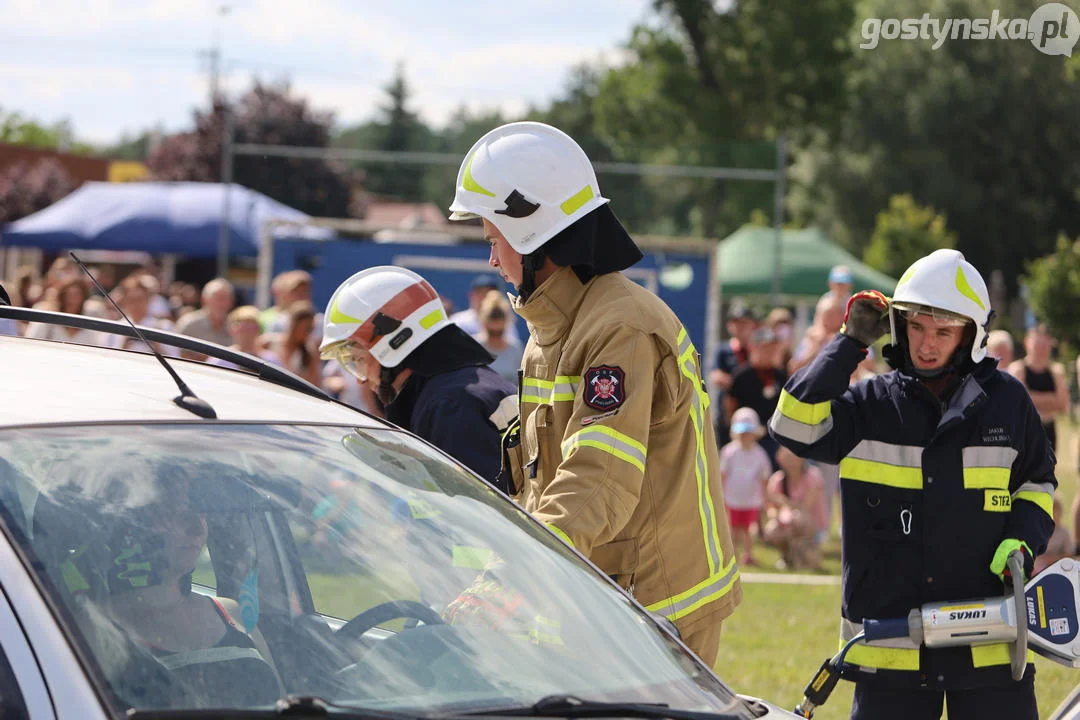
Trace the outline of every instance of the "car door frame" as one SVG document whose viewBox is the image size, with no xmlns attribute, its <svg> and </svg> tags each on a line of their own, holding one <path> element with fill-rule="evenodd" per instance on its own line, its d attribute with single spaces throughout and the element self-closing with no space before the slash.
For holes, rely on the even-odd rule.
<svg viewBox="0 0 1080 720">
<path fill-rule="evenodd" d="M 38 590 L 38 584 L 30 574 L 4 533 L 0 533 L 0 641 L 11 665 L 31 720 L 65 720 L 69 718 L 108 719 L 102 702 L 48 604 Z"/>
</svg>

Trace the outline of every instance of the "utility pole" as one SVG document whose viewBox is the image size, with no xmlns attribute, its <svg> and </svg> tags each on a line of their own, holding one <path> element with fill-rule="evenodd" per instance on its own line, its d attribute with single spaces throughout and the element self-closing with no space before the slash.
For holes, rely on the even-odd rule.
<svg viewBox="0 0 1080 720">
<path fill-rule="evenodd" d="M 210 48 L 199 53 L 200 57 L 207 60 L 209 76 L 209 106 L 212 110 L 217 100 L 220 89 L 220 76 L 222 72 L 222 38 L 223 34 L 220 21 L 215 26 L 212 43 Z M 227 5 L 220 5 L 216 11 L 220 19 L 229 14 L 231 8 Z"/>
<path fill-rule="evenodd" d="M 782 292 L 781 282 L 782 272 L 782 244 L 784 213 L 784 200 L 786 189 L 785 175 L 787 159 L 786 138 L 782 132 L 777 136 L 776 147 L 776 160 L 777 164 L 776 177 L 774 188 L 774 239 L 773 258 L 774 262 L 772 284 L 772 305 L 779 306 Z"/>
<path fill-rule="evenodd" d="M 219 224 L 217 277 L 227 277 L 229 265 L 230 223 L 230 198 L 233 170 L 233 138 L 235 130 L 235 116 L 231 107 L 226 102 L 222 107 L 224 118 L 221 159 L 221 180 L 223 184 L 222 201 L 223 205 Z"/>
</svg>

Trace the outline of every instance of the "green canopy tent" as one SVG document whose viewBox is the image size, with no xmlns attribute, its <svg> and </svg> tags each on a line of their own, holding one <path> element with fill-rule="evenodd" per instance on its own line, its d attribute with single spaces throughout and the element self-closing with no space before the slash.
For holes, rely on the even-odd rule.
<svg viewBox="0 0 1080 720">
<path fill-rule="evenodd" d="M 780 294 L 786 298 L 801 297 L 818 297 L 828 289 L 827 279 L 831 268 L 836 265 L 847 265 L 854 278 L 854 290 L 875 289 L 891 296 L 895 288 L 896 280 L 864 264 L 851 254 L 829 241 L 821 230 L 812 228 L 801 230 L 784 230 L 781 234 L 781 255 Z M 767 227 L 745 225 L 719 244 L 718 271 L 721 291 L 725 297 L 767 295 L 772 293 L 774 269 L 775 230 Z"/>
</svg>

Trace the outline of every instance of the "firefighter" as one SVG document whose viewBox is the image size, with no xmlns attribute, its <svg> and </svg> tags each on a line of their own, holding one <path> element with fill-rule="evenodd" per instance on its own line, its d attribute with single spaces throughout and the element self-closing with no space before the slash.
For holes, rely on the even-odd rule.
<svg viewBox="0 0 1080 720">
<path fill-rule="evenodd" d="M 325 311 L 321 354 L 324 359 L 334 359 L 377 395 L 391 422 L 408 429 L 463 463 L 490 483 L 506 492 L 506 484 L 499 480 L 501 461 L 501 435 L 518 415 L 515 387 L 488 367 L 494 358 L 478 343 L 447 319 L 441 300 L 432 286 L 419 275 L 401 267 L 383 266 L 359 271 L 337 288 Z"/>
<path fill-rule="evenodd" d="M 958 251 L 941 249 L 917 261 L 903 274 L 891 302 L 875 290 L 858 293 L 848 301 L 844 327 L 808 366 L 788 380 L 769 426 L 774 438 L 804 458 L 840 465 L 843 533 L 842 641 L 855 636 L 866 618 L 900 618 L 923 603 L 1002 595 L 1006 557 L 1019 548 L 1030 576 L 1033 558 L 1044 551 L 1051 534 L 1055 460 L 1036 410 L 1023 386 L 986 355 L 987 328 L 993 314 L 983 277 Z M 996 717 L 1024 720 L 1037 718 L 1033 665 L 1029 663 L 1021 682 L 1011 680 L 1009 643 L 930 649 L 904 642 L 892 647 L 854 646 L 848 654 L 845 675 L 856 682 L 852 719 L 938 719 L 946 702 L 949 720 Z M 891 341 L 884 353 L 894 371 L 849 386 L 849 378 L 871 345 L 891 331 Z"/>
<path fill-rule="evenodd" d="M 661 300 L 620 273 L 643 257 L 602 196 L 590 160 L 573 139 L 555 128 L 534 121 L 504 125 L 484 135 L 466 155 L 458 175 L 451 220 L 481 217 L 491 248 L 490 264 L 518 289 L 513 309 L 527 321 L 530 337 L 524 353 L 520 393 L 520 432 L 507 434 L 507 464 L 513 476 L 513 490 L 523 507 L 593 562 L 646 607 L 673 620 L 687 646 L 712 665 L 717 657 L 721 621 L 733 611 L 742 596 L 719 481 L 718 458 L 698 354 L 677 317 Z"/>
</svg>

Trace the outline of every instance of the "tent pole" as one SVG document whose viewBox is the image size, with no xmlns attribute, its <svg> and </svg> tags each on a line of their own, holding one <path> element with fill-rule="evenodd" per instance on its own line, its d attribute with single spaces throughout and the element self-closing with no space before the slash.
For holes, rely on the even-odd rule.
<svg viewBox="0 0 1080 720">
<path fill-rule="evenodd" d="M 785 138 L 784 133 L 779 133 L 776 143 L 777 163 L 776 178 L 774 188 L 774 227 L 775 231 L 773 256 L 774 262 L 772 284 L 772 303 L 774 307 L 780 306 L 782 257 L 781 259 L 784 209 L 786 153 Z"/>
</svg>

